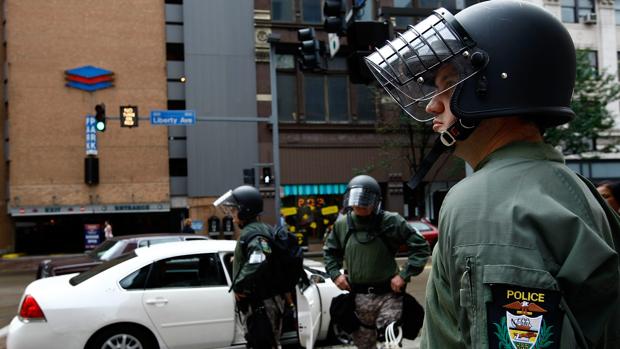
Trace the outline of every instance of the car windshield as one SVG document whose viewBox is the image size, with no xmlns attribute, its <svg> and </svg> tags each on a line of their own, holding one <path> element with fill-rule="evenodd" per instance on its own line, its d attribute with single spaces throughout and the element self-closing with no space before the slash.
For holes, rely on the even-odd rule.
<svg viewBox="0 0 620 349">
<path fill-rule="evenodd" d="M 117 258 L 110 261 L 105 262 L 93 268 L 79 274 L 70 279 L 69 281 L 71 285 L 75 286 L 87 280 L 100 273 L 136 256 L 135 252 L 131 252 L 123 255 Z"/>
<path fill-rule="evenodd" d="M 125 243 L 119 240 L 107 240 L 87 254 L 95 259 L 100 260 L 110 260 L 115 256 L 119 255 L 124 247 Z"/>
<path fill-rule="evenodd" d="M 420 222 L 409 222 L 409 225 L 415 229 L 421 232 L 424 231 L 431 231 L 432 229 L 431 227 L 424 223 Z"/>
</svg>

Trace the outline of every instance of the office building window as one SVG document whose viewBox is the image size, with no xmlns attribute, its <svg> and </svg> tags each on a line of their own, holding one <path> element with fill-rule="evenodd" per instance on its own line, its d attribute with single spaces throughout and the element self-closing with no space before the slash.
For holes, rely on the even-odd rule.
<svg viewBox="0 0 620 349">
<path fill-rule="evenodd" d="M 184 44 L 182 43 L 166 43 L 166 59 L 169 61 L 184 61 Z"/>
<path fill-rule="evenodd" d="M 325 121 L 326 117 L 325 112 L 325 99 L 324 76 L 320 75 L 316 75 L 304 74 L 304 112 L 305 120 L 309 122 L 318 121 Z"/>
<path fill-rule="evenodd" d="M 348 96 L 347 81 L 346 75 L 335 75 L 331 76 L 327 76 L 327 90 L 328 114 L 330 122 L 347 122 L 349 119 Z"/>
<path fill-rule="evenodd" d="M 302 22 L 307 23 L 314 23 L 318 24 L 323 22 L 322 11 L 322 1 L 318 0 L 301 0 L 301 8 Z"/>
<path fill-rule="evenodd" d="M 616 25 L 620 25 L 620 1 L 614 1 L 615 19 Z"/>
<path fill-rule="evenodd" d="M 594 68 L 598 73 L 598 62 L 597 51 L 591 50 L 587 50 L 587 57 L 590 64 L 592 68 Z"/>
<path fill-rule="evenodd" d="M 170 158 L 169 161 L 169 172 L 171 177 L 187 177 L 187 158 Z"/>
<path fill-rule="evenodd" d="M 364 21 L 371 21 L 375 19 L 374 5 L 374 1 L 367 0 L 365 3 L 364 8 L 359 11 L 357 19 Z"/>
<path fill-rule="evenodd" d="M 595 12 L 594 4 L 594 0 L 561 0 L 561 13 L 562 21 L 568 23 L 578 23 L 580 19 L 586 16 L 587 14 Z"/>
<path fill-rule="evenodd" d="M 294 1 L 288 0 L 271 0 L 271 16 L 273 21 L 284 22 L 294 22 Z"/>
<path fill-rule="evenodd" d="M 372 87 L 365 85 L 354 85 L 356 90 L 356 96 L 357 118 L 358 122 L 374 122 L 376 119 L 376 105 L 375 101 L 376 95 L 376 89 Z"/>
<path fill-rule="evenodd" d="M 278 96 L 277 100 L 278 106 L 278 117 L 280 121 L 289 122 L 296 120 L 297 93 L 296 80 L 295 74 L 277 72 L 277 90 Z"/>
<path fill-rule="evenodd" d="M 395 17 L 396 23 L 396 27 L 404 29 L 409 25 L 414 25 L 426 17 L 431 14 L 432 10 L 443 7 L 449 10 L 454 14 L 459 11 L 474 4 L 482 1 L 480 0 L 394 0 L 394 7 L 407 8 L 428 9 L 428 14 L 421 16 L 399 16 Z"/>
</svg>

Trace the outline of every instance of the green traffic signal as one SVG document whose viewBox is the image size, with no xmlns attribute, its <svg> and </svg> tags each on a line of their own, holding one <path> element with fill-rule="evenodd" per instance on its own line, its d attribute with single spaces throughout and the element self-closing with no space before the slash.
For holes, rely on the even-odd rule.
<svg viewBox="0 0 620 349">
<path fill-rule="evenodd" d="M 105 108 L 105 104 L 102 103 L 95 106 L 95 122 L 96 120 L 95 126 L 96 130 L 100 132 L 104 132 L 106 128 L 106 119 Z"/>
</svg>

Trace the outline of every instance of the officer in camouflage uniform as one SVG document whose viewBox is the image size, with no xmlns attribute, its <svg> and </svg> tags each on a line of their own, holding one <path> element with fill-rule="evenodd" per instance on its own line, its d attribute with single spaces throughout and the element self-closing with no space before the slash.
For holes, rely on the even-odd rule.
<svg viewBox="0 0 620 349">
<path fill-rule="evenodd" d="M 337 220 L 323 247 L 326 270 L 339 288 L 355 293 L 356 313 L 363 325 L 351 335 L 357 348 L 376 348 L 377 338 L 377 330 L 382 331 L 391 323 L 400 319 L 403 306 L 402 293 L 411 276 L 421 273 L 430 254 L 429 245 L 421 235 L 415 232 L 400 214 L 381 210 L 381 191 L 379 185 L 373 177 L 361 175 L 353 178 L 349 183 L 345 192 L 343 206 L 349 211 Z M 406 243 L 409 248 L 409 259 L 401 271 L 395 261 L 395 255 L 401 245 Z M 342 274 L 340 270 L 344 262 L 348 275 Z"/>
<path fill-rule="evenodd" d="M 617 251 L 620 240 L 620 225 L 617 217 L 588 181 L 566 167 L 561 153 L 543 142 L 544 129 L 567 123 L 576 116 L 570 107 L 575 78 L 575 50 L 569 33 L 554 16 L 534 4 L 509 0 L 495 0 L 476 4 L 452 16 L 446 9 L 439 9 L 430 16 L 366 58 L 369 67 L 379 82 L 409 115 L 421 121 L 433 119 L 433 129 L 440 133 L 438 148 L 454 148 L 455 154 L 469 163 L 475 172 L 452 188 L 443 202 L 439 219 L 439 240 L 434 251 L 432 269 L 426 291 L 425 319 L 421 347 L 433 349 L 470 348 L 620 348 L 620 270 Z"/>
<path fill-rule="evenodd" d="M 271 235 L 271 229 L 267 224 L 260 222 L 259 217 L 263 210 L 263 201 L 260 193 L 255 187 L 244 185 L 230 191 L 218 198 L 214 204 L 217 207 L 223 207 L 233 218 L 235 223 L 242 229 L 235 249 L 233 263 L 233 283 L 232 288 L 245 332 L 246 340 L 251 344 L 258 334 L 261 338 L 266 334 L 261 330 L 257 333 L 251 333 L 248 321 L 255 313 L 263 311 L 267 314 L 271 326 L 270 347 L 278 348 L 282 325 L 282 316 L 285 310 L 286 301 L 284 295 L 276 294 L 268 288 L 269 282 L 269 276 L 266 272 L 267 258 L 272 251 L 267 240 L 263 236 L 258 236 L 247 242 L 244 238 L 258 231 L 267 235 Z M 266 347 L 256 343 L 255 347 Z M 264 344 L 264 337 L 258 341 Z"/>
</svg>

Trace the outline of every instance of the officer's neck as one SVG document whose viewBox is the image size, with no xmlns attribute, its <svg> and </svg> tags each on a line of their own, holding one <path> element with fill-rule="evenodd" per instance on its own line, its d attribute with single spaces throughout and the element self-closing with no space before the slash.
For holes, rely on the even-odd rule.
<svg viewBox="0 0 620 349">
<path fill-rule="evenodd" d="M 471 167 L 475 169 L 481 161 L 494 151 L 506 145 L 517 141 L 538 142 L 543 142 L 542 136 L 537 125 L 532 122 L 519 117 L 501 117 L 483 120 L 476 129 L 466 140 L 458 142 L 455 149 L 455 155 L 466 161 Z"/>
</svg>

